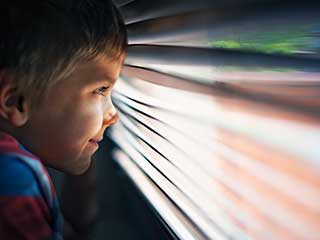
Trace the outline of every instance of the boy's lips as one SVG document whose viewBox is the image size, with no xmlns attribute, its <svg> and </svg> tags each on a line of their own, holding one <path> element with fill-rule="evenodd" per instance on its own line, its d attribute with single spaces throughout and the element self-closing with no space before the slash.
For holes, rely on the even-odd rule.
<svg viewBox="0 0 320 240">
<path fill-rule="evenodd" d="M 90 139 L 89 142 L 99 143 L 100 142 L 104 139 L 102 138 L 98 138 L 100 139 Z"/>
</svg>

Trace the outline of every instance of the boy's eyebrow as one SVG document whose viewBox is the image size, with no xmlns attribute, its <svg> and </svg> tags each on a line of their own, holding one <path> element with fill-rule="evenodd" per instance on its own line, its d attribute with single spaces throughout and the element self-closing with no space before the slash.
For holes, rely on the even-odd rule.
<svg viewBox="0 0 320 240">
<path fill-rule="evenodd" d="M 111 85 L 116 84 L 114 83 L 118 80 L 117 79 L 110 77 L 99 77 L 101 78 L 97 78 L 93 81 L 91 81 L 91 84 L 94 85 L 107 85 L 105 84 Z"/>
<path fill-rule="evenodd" d="M 117 78 L 112 77 L 108 75 L 104 75 L 100 77 L 95 77 L 93 81 L 90 81 L 94 84 L 102 84 L 109 83 L 114 84 L 116 82 Z"/>
<path fill-rule="evenodd" d="M 105 76 L 106 81 L 111 82 L 113 84 L 117 81 L 118 77 Z"/>
</svg>

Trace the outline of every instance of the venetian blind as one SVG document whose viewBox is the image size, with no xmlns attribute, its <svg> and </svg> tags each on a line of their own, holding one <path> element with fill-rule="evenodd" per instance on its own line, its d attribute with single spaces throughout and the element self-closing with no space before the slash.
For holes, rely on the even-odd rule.
<svg viewBox="0 0 320 240">
<path fill-rule="evenodd" d="M 117 2 L 125 18 L 129 35 L 129 53 L 119 81 L 113 95 L 114 103 L 119 112 L 121 120 L 111 131 L 110 136 L 116 143 L 118 147 L 114 154 L 115 159 L 154 208 L 158 215 L 179 239 L 320 239 L 320 77 L 320 3 L 316 1 L 210 0 L 166 0 L 160 1 L 132 0 Z"/>
</svg>

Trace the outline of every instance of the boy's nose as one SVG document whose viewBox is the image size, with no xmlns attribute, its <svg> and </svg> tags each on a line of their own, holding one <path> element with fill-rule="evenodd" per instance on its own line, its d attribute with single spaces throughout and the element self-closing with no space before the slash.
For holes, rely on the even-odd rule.
<svg viewBox="0 0 320 240">
<path fill-rule="evenodd" d="M 111 118 L 109 117 L 110 118 L 105 118 L 104 125 L 109 126 L 110 126 L 118 122 L 119 120 L 119 116 L 117 112 L 115 112 L 115 113 Z"/>
<path fill-rule="evenodd" d="M 117 112 L 115 114 L 110 121 L 110 125 L 112 125 L 118 122 L 119 120 L 119 116 Z"/>
</svg>

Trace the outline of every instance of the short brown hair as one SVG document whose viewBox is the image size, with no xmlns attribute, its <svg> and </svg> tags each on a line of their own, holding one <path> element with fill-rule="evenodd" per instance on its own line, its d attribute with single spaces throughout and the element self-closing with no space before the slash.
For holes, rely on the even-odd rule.
<svg viewBox="0 0 320 240">
<path fill-rule="evenodd" d="M 100 57 L 105 57 L 113 59 L 121 58 L 125 55 L 127 44 L 127 35 L 124 22 L 118 10 L 111 1 L 105 0 L 5 0 L 0 7 L 0 69 L 9 72 L 15 80 L 19 91 L 23 95 L 28 96 L 33 104 L 39 102 L 41 97 L 43 96 L 52 84 L 68 76 L 73 70 L 76 64 L 80 62 L 93 60 Z"/>
</svg>

